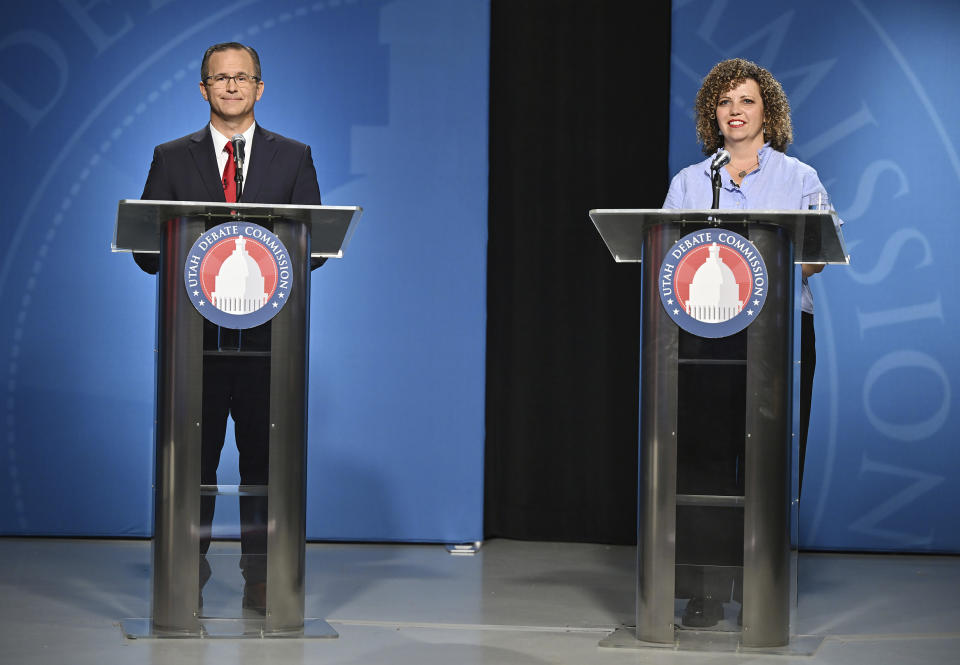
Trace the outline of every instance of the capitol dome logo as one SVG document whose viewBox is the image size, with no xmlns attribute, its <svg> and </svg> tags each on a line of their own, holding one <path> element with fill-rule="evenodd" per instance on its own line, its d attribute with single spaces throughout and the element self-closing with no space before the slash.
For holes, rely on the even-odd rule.
<svg viewBox="0 0 960 665">
<path fill-rule="evenodd" d="M 187 257 L 184 268 L 184 283 L 191 301 L 202 316 L 216 325 L 237 329 L 246 329 L 266 323 L 280 311 L 288 298 L 291 284 L 291 267 L 289 254 L 281 241 L 267 229 L 251 222 L 232 221 L 217 226 L 204 233 L 194 244 Z"/>
<path fill-rule="evenodd" d="M 668 252 L 662 263 L 660 271 L 660 295 L 663 306 L 673 321 L 686 331 L 702 337 L 717 338 L 732 335 L 744 329 L 757 317 L 765 302 L 768 286 L 766 266 L 760 253 L 748 239 L 734 232 L 724 229 L 706 229 L 685 235 Z"/>
</svg>

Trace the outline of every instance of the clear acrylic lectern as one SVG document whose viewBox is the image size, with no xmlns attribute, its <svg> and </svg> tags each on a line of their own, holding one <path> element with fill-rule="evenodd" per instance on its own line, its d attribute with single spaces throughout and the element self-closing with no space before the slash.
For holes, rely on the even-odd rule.
<svg viewBox="0 0 960 665">
<path fill-rule="evenodd" d="M 732 633 L 734 648 L 774 648 L 789 645 L 791 597 L 795 597 L 795 576 L 790 574 L 796 507 L 794 409 L 795 299 L 795 263 L 848 264 L 848 257 L 835 211 L 630 210 L 592 210 L 590 216 L 616 262 L 643 262 L 636 611 L 635 643 L 669 645 L 680 644 L 679 614 L 695 588 L 721 594 L 728 603 L 718 629 Z M 710 227 L 731 229 L 749 238 L 766 262 L 769 287 L 763 309 L 746 329 L 724 340 L 705 339 L 680 329 L 661 305 L 659 273 L 666 254 L 687 233 Z M 729 449 L 732 471 L 712 468 L 719 449 Z M 628 646 L 614 634 L 600 645 Z"/>
<path fill-rule="evenodd" d="M 152 545 L 152 598 L 150 619 L 123 621 L 124 632 L 131 637 L 337 637 L 325 620 L 304 618 L 305 515 L 307 435 L 307 383 L 311 257 L 341 257 L 359 219 L 362 209 L 354 207 L 122 200 L 119 204 L 112 250 L 118 252 L 152 253 L 159 256 L 158 288 L 154 531 Z M 249 221 L 270 229 L 289 251 L 291 268 L 289 298 L 270 323 L 268 359 L 269 405 L 268 475 L 266 485 L 201 485 L 201 432 L 205 355 L 231 352 L 204 350 L 204 320 L 189 298 L 184 281 L 184 266 L 192 246 L 209 226 L 232 220 Z M 201 590 L 201 504 L 226 495 L 240 496 L 240 501 L 265 501 L 266 572 L 265 611 L 233 617 L 204 615 Z"/>
</svg>

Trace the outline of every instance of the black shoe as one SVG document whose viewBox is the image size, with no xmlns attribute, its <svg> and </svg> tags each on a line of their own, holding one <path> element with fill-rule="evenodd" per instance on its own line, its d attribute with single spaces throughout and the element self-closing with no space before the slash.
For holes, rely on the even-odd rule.
<svg viewBox="0 0 960 665">
<path fill-rule="evenodd" d="M 702 628 L 715 626 L 723 617 L 723 606 L 721 602 L 711 597 L 693 597 L 688 602 L 682 618 L 682 625 L 691 627 Z"/>
<path fill-rule="evenodd" d="M 263 582 L 245 584 L 242 602 L 242 608 L 252 610 L 261 614 L 265 614 L 266 604 L 266 584 Z"/>
</svg>

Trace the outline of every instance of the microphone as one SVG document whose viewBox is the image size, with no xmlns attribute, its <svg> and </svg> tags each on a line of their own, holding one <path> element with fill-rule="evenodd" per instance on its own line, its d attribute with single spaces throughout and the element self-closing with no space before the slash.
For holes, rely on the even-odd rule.
<svg viewBox="0 0 960 665">
<path fill-rule="evenodd" d="M 230 139 L 233 144 L 234 152 L 234 157 L 239 168 L 242 168 L 245 157 L 244 153 L 245 139 L 242 134 L 236 134 Z M 728 156 L 728 162 L 729 160 L 729 154 Z"/>
<path fill-rule="evenodd" d="M 243 165 L 245 157 L 244 154 L 245 139 L 242 134 L 237 133 L 230 139 L 234 149 L 233 155 L 236 167 L 235 171 L 236 193 L 236 200 L 239 201 L 242 194 L 243 182 Z"/>
<path fill-rule="evenodd" d="M 731 161 L 731 155 L 726 149 L 720 148 L 711 163 L 711 170 L 716 171 L 725 166 Z"/>
<path fill-rule="evenodd" d="M 721 178 L 720 169 L 728 164 L 731 160 L 731 155 L 727 150 L 721 147 L 716 154 L 711 162 L 712 179 L 712 187 L 713 193 L 711 209 L 719 209 L 719 199 L 721 186 Z"/>
</svg>

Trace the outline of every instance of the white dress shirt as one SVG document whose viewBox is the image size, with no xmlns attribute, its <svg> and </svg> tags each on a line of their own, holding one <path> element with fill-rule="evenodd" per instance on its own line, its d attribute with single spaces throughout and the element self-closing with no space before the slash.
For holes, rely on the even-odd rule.
<svg viewBox="0 0 960 665">
<path fill-rule="evenodd" d="M 210 130 L 214 145 L 218 168 L 221 179 L 228 159 L 228 154 L 224 149 L 230 138 L 223 135 L 210 124 Z M 252 152 L 252 141 L 256 124 L 254 121 L 247 130 L 242 133 L 245 140 L 244 159 L 242 172 L 244 187 L 247 180 L 247 175 Z"/>
</svg>

